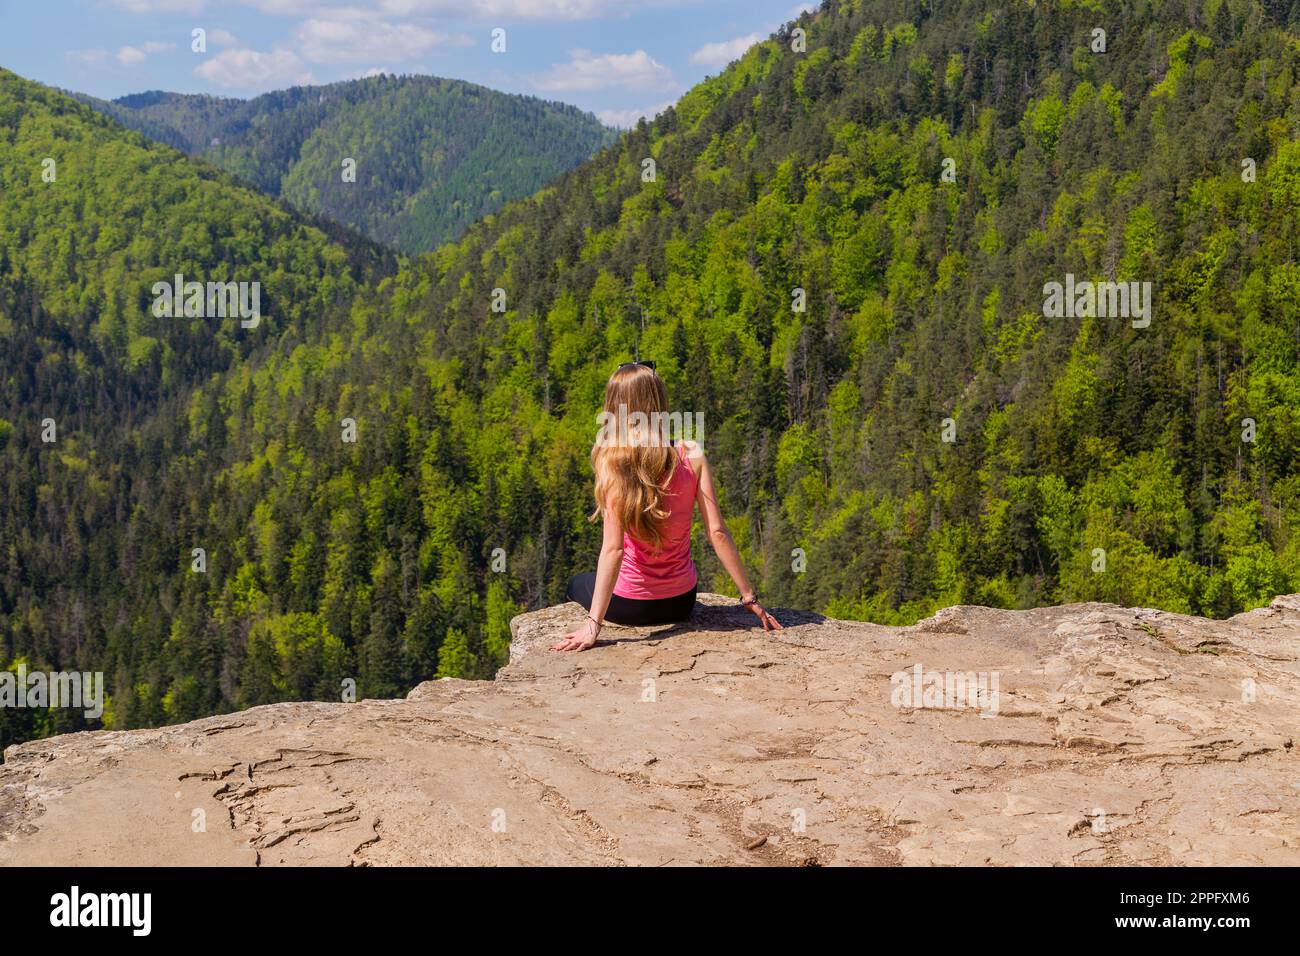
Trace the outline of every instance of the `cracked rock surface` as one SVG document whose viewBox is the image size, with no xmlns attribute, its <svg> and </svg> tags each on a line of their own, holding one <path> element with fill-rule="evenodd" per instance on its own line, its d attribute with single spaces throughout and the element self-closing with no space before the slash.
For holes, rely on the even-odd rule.
<svg viewBox="0 0 1300 956">
<path fill-rule="evenodd" d="M 1300 594 L 1223 622 L 1095 603 L 1016 612 L 957 606 L 907 629 L 778 612 L 787 629 L 770 635 L 749 626 L 752 616 L 721 597 L 704 595 L 691 623 L 668 629 L 606 629 L 597 648 L 581 654 L 553 653 L 548 645 L 586 616 L 574 603 L 522 615 L 512 622 L 511 662 L 492 682 L 429 681 L 402 700 L 275 704 L 162 729 L 74 734 L 10 747 L 0 768 L 0 865 L 768 864 L 1300 865 L 1300 766 L 1294 740 L 1300 715 Z"/>
</svg>

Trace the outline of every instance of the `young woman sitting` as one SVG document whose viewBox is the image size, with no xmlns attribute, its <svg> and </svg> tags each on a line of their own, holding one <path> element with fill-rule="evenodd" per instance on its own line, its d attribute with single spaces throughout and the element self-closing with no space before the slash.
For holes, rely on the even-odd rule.
<svg viewBox="0 0 1300 956">
<path fill-rule="evenodd" d="M 606 427 L 592 451 L 596 508 L 591 518 L 603 520 L 603 540 L 596 571 L 576 575 L 569 584 L 568 597 L 586 607 L 589 616 L 583 626 L 552 646 L 554 650 L 579 651 L 593 647 L 605 621 L 628 626 L 651 626 L 688 620 L 695 606 L 697 575 L 691 552 L 691 533 L 694 510 L 697 504 L 711 544 L 741 595 L 741 602 L 768 631 L 783 626 L 759 603 L 719 508 L 709 464 L 701 448 L 695 442 L 666 440 L 660 424 L 668 413 L 667 391 L 652 362 L 620 365 L 607 384 L 604 401 Z M 608 435 L 610 421 L 618 423 L 613 436 Z"/>
</svg>

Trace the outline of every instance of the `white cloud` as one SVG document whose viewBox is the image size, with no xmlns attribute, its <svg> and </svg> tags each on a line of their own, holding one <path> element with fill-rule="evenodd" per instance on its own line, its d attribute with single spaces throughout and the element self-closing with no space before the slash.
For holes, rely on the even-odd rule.
<svg viewBox="0 0 1300 956">
<path fill-rule="evenodd" d="M 644 0 L 571 0 L 378 0 L 380 7 L 387 13 L 403 16 L 414 14 L 437 15 L 489 19 L 493 18 L 565 21 L 587 20 L 629 13 L 633 8 L 647 6 Z"/>
<path fill-rule="evenodd" d="M 397 16 L 420 15 L 442 16 L 455 18 L 569 21 L 585 20 L 624 15 L 653 3 L 663 3 L 669 0 L 374 0 L 375 8 L 383 14 Z M 287 16 L 329 15 L 347 5 L 339 0 L 237 0 L 240 4 L 270 15 Z M 134 13 L 152 14 L 167 13 L 197 13 L 215 6 L 204 0 L 111 0 L 118 8 Z"/>
<path fill-rule="evenodd" d="M 112 0 L 117 7 L 133 13 L 153 14 L 166 13 L 197 13 L 204 7 L 204 0 Z"/>
<path fill-rule="evenodd" d="M 85 49 L 83 50 L 75 50 L 65 51 L 64 56 L 69 59 L 75 60 L 85 64 L 97 64 L 109 57 L 108 51 L 101 49 Z"/>
<path fill-rule="evenodd" d="M 634 127 L 642 116 L 649 121 L 673 104 L 673 101 L 668 101 L 652 107 L 621 110 L 604 110 L 596 112 L 597 118 L 607 125 L 624 129 Z"/>
<path fill-rule="evenodd" d="M 210 43 L 214 45 L 223 47 L 240 46 L 241 44 L 237 37 L 228 31 L 220 28 L 214 28 L 207 31 L 207 38 Z"/>
<path fill-rule="evenodd" d="M 213 6 L 205 0 L 110 0 L 114 5 L 128 12 L 144 14 L 187 13 L 197 14 Z M 326 0 L 233 0 L 240 5 L 254 8 L 263 13 L 274 15 L 308 15 L 340 4 Z M 230 5 L 232 0 L 226 0 L 225 5 Z M 223 4 L 215 4 L 218 8 Z"/>
<path fill-rule="evenodd" d="M 389 22 L 349 13 L 341 17 L 308 19 L 299 24 L 293 31 L 294 44 L 304 60 L 317 63 L 372 61 L 379 57 L 400 61 L 419 56 L 439 47 L 473 45 L 473 40 L 463 34 L 448 34 L 411 24 L 395 25 Z"/>
<path fill-rule="evenodd" d="M 739 58 L 751 46 L 763 39 L 759 33 L 752 33 L 745 36 L 735 38 L 730 40 L 706 44 L 691 54 L 688 62 L 709 67 L 722 67 Z"/>
<path fill-rule="evenodd" d="M 253 7 L 260 12 L 275 16 L 330 15 L 349 10 L 340 3 L 327 0 L 240 0 L 244 5 Z"/>
<path fill-rule="evenodd" d="M 148 41 L 138 45 L 123 45 L 115 53 L 102 48 L 68 51 L 64 55 L 68 58 L 87 64 L 102 64 L 111 59 L 123 66 L 133 66 L 145 62 L 150 55 L 175 49 L 176 44 L 168 42 Z"/>
<path fill-rule="evenodd" d="M 557 93 L 600 90 L 611 87 L 622 87 L 643 91 L 674 91 L 678 85 L 671 70 L 653 59 L 642 49 L 629 54 L 596 54 L 588 50 L 576 49 L 570 51 L 570 63 L 557 64 L 533 80 L 534 87 L 543 91 Z"/>
<path fill-rule="evenodd" d="M 278 49 L 268 52 L 261 52 L 248 49 L 232 49 L 223 51 L 207 59 L 193 71 L 196 75 L 219 87 L 227 89 L 262 90 L 310 84 L 313 78 L 299 56 L 290 50 Z"/>
</svg>

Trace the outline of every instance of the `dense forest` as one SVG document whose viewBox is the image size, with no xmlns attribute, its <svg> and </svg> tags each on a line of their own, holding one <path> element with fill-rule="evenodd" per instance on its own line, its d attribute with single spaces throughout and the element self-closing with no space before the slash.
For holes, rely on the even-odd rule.
<svg viewBox="0 0 1300 956">
<path fill-rule="evenodd" d="M 298 209 L 350 226 L 373 239 L 407 253 L 421 253 L 459 236 L 468 226 L 511 200 L 529 196 L 559 173 L 572 168 L 615 139 L 617 134 L 589 114 L 564 104 L 497 92 L 471 83 L 426 76 L 382 75 L 321 86 L 297 87 L 245 100 L 154 91 L 106 101 L 83 95 L 78 98 L 126 126 L 222 168 L 272 196 L 282 197 Z M 349 158 L 356 164 L 346 181 L 342 164 Z"/>
<path fill-rule="evenodd" d="M 567 578 L 596 560 L 588 456 L 605 378 L 632 355 L 655 359 L 678 408 L 703 414 L 724 512 L 767 603 L 902 624 L 956 602 L 1018 607 L 1096 599 L 1225 617 L 1300 588 L 1300 85 L 1300 2 L 915 2 L 846 0 L 806 14 L 585 163 L 401 269 L 351 233 L 330 234 L 203 166 L 118 128 L 70 99 L 7 74 L 0 76 L 0 331 L 4 345 L 0 399 L 0 652 L 6 665 L 106 671 L 112 701 L 101 725 L 132 728 L 287 698 L 336 699 L 349 678 L 360 696 L 394 695 L 431 676 L 489 677 L 505 658 L 513 612 L 562 600 Z M 180 270 L 277 280 L 262 327 L 151 317 L 149 282 Z M 1044 287 L 1065 281 L 1150 283 L 1149 323 L 1084 307 L 1053 318 Z M 78 712 L 0 712 L 0 743 L 83 726 Z M 698 539 L 701 588 L 731 592 L 728 578 Z M 58 185 L 41 181 L 42 157 L 58 159 Z M 60 422 L 57 443 L 40 440 L 44 418 Z"/>
</svg>

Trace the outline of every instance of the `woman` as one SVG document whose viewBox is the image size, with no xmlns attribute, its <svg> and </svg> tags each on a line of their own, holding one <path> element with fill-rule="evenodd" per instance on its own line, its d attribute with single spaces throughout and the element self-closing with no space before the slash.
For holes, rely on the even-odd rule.
<svg viewBox="0 0 1300 956">
<path fill-rule="evenodd" d="M 575 576 L 569 586 L 568 597 L 588 609 L 587 623 L 552 646 L 555 651 L 580 651 L 593 647 L 605 621 L 636 627 L 680 622 L 688 619 L 695 605 L 697 574 L 691 555 L 691 531 L 694 507 L 697 503 L 712 546 L 741 594 L 741 604 L 751 611 L 766 630 L 783 628 L 758 602 L 718 506 L 709 464 L 701 448 L 693 442 L 667 440 L 665 424 L 668 407 L 666 388 L 649 361 L 621 365 L 606 384 L 604 427 L 592 451 L 596 507 L 591 519 L 603 518 L 603 541 L 596 571 Z"/>
</svg>

